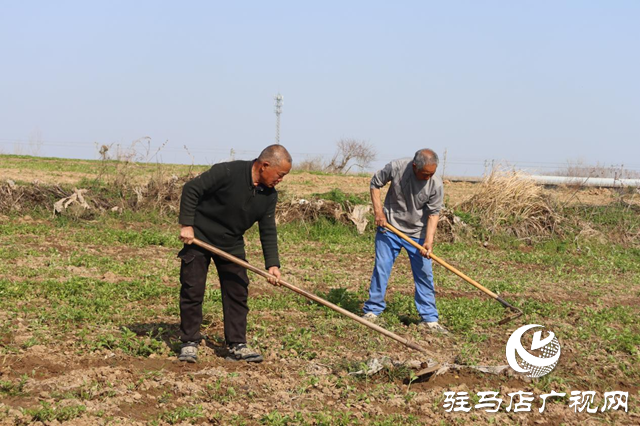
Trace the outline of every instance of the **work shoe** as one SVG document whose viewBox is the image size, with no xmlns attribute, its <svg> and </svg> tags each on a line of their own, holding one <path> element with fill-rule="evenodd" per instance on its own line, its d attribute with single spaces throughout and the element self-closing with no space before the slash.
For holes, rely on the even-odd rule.
<svg viewBox="0 0 640 426">
<path fill-rule="evenodd" d="M 185 342 L 181 347 L 180 353 L 178 357 L 179 361 L 191 363 L 196 363 L 197 359 L 198 348 L 199 342 Z"/>
<path fill-rule="evenodd" d="M 261 354 L 256 350 L 250 347 L 245 343 L 241 343 L 237 344 L 232 344 L 227 347 L 232 357 L 236 360 L 240 360 L 248 362 L 262 362 L 263 358 Z"/>
<path fill-rule="evenodd" d="M 428 322 L 424 321 L 419 324 L 419 326 L 427 328 L 430 332 L 433 332 L 441 334 L 450 334 L 449 330 L 447 330 L 444 326 L 440 325 L 438 321 L 432 322 Z"/>
<path fill-rule="evenodd" d="M 376 323 L 379 318 L 377 317 L 379 316 L 371 312 L 370 312 L 363 314 L 361 318 L 373 323 Z"/>
</svg>

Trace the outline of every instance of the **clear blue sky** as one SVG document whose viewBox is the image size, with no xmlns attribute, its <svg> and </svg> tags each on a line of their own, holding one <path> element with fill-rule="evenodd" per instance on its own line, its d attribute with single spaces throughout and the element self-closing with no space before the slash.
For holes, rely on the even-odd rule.
<svg viewBox="0 0 640 426">
<path fill-rule="evenodd" d="M 28 151 L 28 141 L 40 141 L 40 155 L 81 158 L 98 158 L 94 143 L 127 145 L 143 136 L 151 137 L 154 148 L 168 141 L 161 153 L 163 162 L 192 162 L 182 147 L 187 146 L 199 164 L 209 164 L 227 158 L 232 147 L 240 158 L 250 158 L 275 139 L 274 95 L 279 92 L 284 96 L 280 141 L 299 159 L 316 154 L 330 156 L 341 137 L 368 140 L 378 151 L 376 167 L 393 158 L 411 156 L 418 148 L 431 147 L 441 154 L 447 149 L 447 172 L 463 174 L 482 172 L 483 160 L 506 160 L 522 166 L 533 165 L 544 171 L 572 160 L 640 169 L 640 1 L 499 1 L 361 1 L 283 2 L 54 1 L 0 1 L 0 152 Z"/>
</svg>

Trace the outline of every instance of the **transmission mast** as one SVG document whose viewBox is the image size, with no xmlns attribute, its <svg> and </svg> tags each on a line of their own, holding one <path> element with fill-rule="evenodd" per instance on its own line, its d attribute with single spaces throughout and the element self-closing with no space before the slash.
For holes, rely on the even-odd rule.
<svg viewBox="0 0 640 426">
<path fill-rule="evenodd" d="M 275 142 L 276 144 L 280 144 L 280 116 L 282 112 L 283 98 L 283 96 L 279 93 L 274 97 L 275 103 L 275 107 L 274 111 L 276 115 L 276 133 Z"/>
</svg>

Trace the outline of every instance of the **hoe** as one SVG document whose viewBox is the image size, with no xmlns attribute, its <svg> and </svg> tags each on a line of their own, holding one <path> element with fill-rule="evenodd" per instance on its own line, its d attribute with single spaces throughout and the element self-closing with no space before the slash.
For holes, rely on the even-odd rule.
<svg viewBox="0 0 640 426">
<path fill-rule="evenodd" d="M 352 313 L 334 304 L 315 295 L 293 285 L 279 278 L 278 284 L 291 290 L 307 298 L 327 307 L 348 317 L 378 332 L 428 356 L 435 360 L 438 359 L 435 354 L 415 343 L 383 328 Z M 198 239 L 194 239 L 192 243 L 210 251 L 219 256 L 235 263 L 251 271 L 268 279 L 276 279 L 276 277 L 240 259 Z M 437 364 L 429 366 L 427 362 L 421 364 L 423 368 L 416 374 L 417 377 L 429 375 L 439 370 L 443 366 L 436 361 Z"/>
<path fill-rule="evenodd" d="M 416 373 L 415 377 L 429 377 L 441 369 L 452 365 L 439 362 L 435 354 L 416 343 L 402 337 L 356 315 L 332 303 L 287 282 L 279 278 L 278 284 L 352 319 L 368 327 L 373 330 L 397 341 L 408 347 L 423 353 L 437 362 L 433 366 L 426 362 L 422 363 L 423 368 Z M 522 311 L 464 274 L 435 255 L 431 254 L 432 259 L 499 302 L 506 308 L 510 310 L 515 314 L 500 321 L 499 324 L 504 324 L 523 315 Z M 255 273 L 268 279 L 276 279 L 276 277 L 240 259 L 198 239 L 194 239 L 193 244 L 208 250 L 219 256 L 235 263 Z M 387 228 L 420 250 L 425 249 L 407 236 L 387 223 Z"/>
<path fill-rule="evenodd" d="M 469 277 L 434 254 L 430 254 L 430 258 L 439 264 L 474 286 L 502 304 L 505 308 L 510 310 L 513 314 L 513 315 L 506 317 L 497 323 L 501 325 L 509 322 L 523 315 L 523 311 L 514 306 L 499 296 Z M 406 235 L 388 223 L 385 227 L 421 251 L 425 249 Z"/>
</svg>

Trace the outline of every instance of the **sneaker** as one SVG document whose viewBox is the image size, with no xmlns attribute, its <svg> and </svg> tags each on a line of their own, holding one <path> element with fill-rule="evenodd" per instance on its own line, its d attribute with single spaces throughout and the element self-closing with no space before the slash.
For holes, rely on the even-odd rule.
<svg viewBox="0 0 640 426">
<path fill-rule="evenodd" d="M 378 319 L 378 315 L 375 314 L 371 312 L 370 312 L 363 314 L 361 318 L 362 318 L 370 322 L 375 323 Z"/>
<path fill-rule="evenodd" d="M 261 354 L 256 350 L 250 347 L 245 343 L 241 343 L 237 344 L 232 344 L 227 347 L 230 353 L 235 360 L 240 360 L 248 362 L 262 362 L 263 358 Z"/>
<path fill-rule="evenodd" d="M 185 342 L 181 347 L 180 353 L 178 357 L 179 361 L 191 363 L 196 363 L 197 359 L 198 348 L 199 342 Z"/>
<path fill-rule="evenodd" d="M 434 332 L 441 334 L 450 334 L 449 330 L 447 330 L 444 326 L 440 325 L 438 321 L 432 322 L 428 322 L 424 321 L 420 323 L 420 326 L 425 327 L 429 330 L 429 331 Z"/>
</svg>

